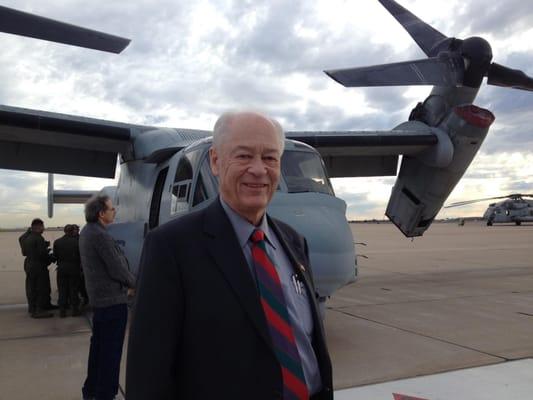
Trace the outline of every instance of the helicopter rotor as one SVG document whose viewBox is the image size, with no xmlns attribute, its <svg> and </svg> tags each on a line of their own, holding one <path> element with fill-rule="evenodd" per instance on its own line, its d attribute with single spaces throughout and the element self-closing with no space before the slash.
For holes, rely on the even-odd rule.
<svg viewBox="0 0 533 400">
<path fill-rule="evenodd" d="M 511 194 L 503 196 L 492 197 L 488 198 L 479 199 L 463 201 L 452 203 L 446 206 L 443 207 L 445 208 L 449 208 L 467 205 L 479 202 L 483 202 L 484 201 L 501 199 L 522 200 L 526 197 L 529 198 L 533 198 L 533 194 L 520 194 L 516 193 L 518 194 Z"/>
</svg>

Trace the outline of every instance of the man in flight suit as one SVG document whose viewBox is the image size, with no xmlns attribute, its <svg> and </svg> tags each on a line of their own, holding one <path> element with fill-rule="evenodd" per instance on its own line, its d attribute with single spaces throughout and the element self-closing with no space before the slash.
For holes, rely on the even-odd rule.
<svg viewBox="0 0 533 400">
<path fill-rule="evenodd" d="M 49 277 L 48 265 L 52 262 L 53 258 L 49 250 L 49 243 L 45 241 L 42 235 L 45 229 L 43 221 L 39 219 L 33 219 L 31 226 L 31 231 L 22 242 L 23 252 L 26 256 L 24 267 L 27 274 L 28 282 L 28 288 L 27 292 L 28 298 L 28 309 L 32 318 L 46 318 L 53 317 L 53 314 L 46 311 L 49 305 L 49 293 L 48 289 Z"/>
<path fill-rule="evenodd" d="M 79 293 L 79 289 L 81 281 L 81 266 L 78 237 L 76 234 L 75 226 L 68 224 L 64 229 L 65 235 L 55 241 L 53 247 L 53 252 L 57 262 L 57 278 L 59 294 L 59 298 L 58 302 L 60 310 L 60 318 L 66 317 L 66 310 L 69 303 L 72 308 L 72 316 L 80 316 L 79 302 L 80 304 Z"/>
<path fill-rule="evenodd" d="M 32 309 L 30 306 L 30 290 L 31 292 L 29 273 L 27 269 L 27 264 L 26 259 L 27 255 L 24 246 L 24 242 L 26 238 L 28 238 L 32 231 L 30 226 L 18 239 L 22 254 L 25 258 L 24 263 L 24 270 L 26 275 L 25 284 L 25 290 L 28 306 L 28 311 L 31 315 Z"/>
</svg>

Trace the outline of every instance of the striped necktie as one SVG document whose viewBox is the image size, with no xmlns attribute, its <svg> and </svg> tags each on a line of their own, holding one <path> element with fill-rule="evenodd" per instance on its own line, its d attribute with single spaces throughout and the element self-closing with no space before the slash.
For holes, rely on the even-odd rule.
<svg viewBox="0 0 533 400">
<path fill-rule="evenodd" d="M 284 389 L 284 399 L 291 399 L 304 400 L 310 399 L 304 376 L 300 358 L 296 344 L 280 280 L 274 264 L 267 254 L 265 236 L 263 231 L 256 229 L 252 234 L 250 239 L 252 243 L 252 259 L 256 273 L 261 303 L 267 321 L 270 334 L 276 355 L 281 367 Z"/>
</svg>

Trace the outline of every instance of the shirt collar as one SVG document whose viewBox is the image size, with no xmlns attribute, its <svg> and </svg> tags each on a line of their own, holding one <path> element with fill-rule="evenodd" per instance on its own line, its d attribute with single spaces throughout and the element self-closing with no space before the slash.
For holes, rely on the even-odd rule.
<svg viewBox="0 0 533 400">
<path fill-rule="evenodd" d="M 237 236 L 241 248 L 244 248 L 247 244 L 252 234 L 255 229 L 260 229 L 264 232 L 267 243 L 275 249 L 276 249 L 271 239 L 273 234 L 269 226 L 266 213 L 262 217 L 260 222 L 257 227 L 252 224 L 235 211 L 219 196 L 220 202 L 232 225 Z"/>
</svg>

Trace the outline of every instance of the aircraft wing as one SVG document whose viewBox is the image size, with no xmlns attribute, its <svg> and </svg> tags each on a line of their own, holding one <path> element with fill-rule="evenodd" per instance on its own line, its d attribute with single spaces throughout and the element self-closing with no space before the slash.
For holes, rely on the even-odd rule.
<svg viewBox="0 0 533 400">
<path fill-rule="evenodd" d="M 116 164 L 118 153 L 128 155 L 132 150 L 132 131 L 136 126 L 100 120 L 12 107 L 0 105 L 0 168 L 98 177 L 113 178 L 115 174 Z"/>
<path fill-rule="evenodd" d="M 158 163 L 167 159 L 182 148 L 211 135 L 211 132 L 203 130 L 163 128 L 123 123 L 0 105 L 0 168 L 96 177 L 113 178 L 116 170 L 117 156 L 120 155 L 122 161 L 141 160 L 147 163 Z"/>
<path fill-rule="evenodd" d="M 317 149 L 323 158 L 330 177 L 395 176 L 397 173 L 398 155 L 414 155 L 419 154 L 438 143 L 438 137 L 429 129 L 403 129 L 399 126 L 399 129 L 384 131 L 330 131 L 326 132 L 314 131 L 287 131 L 285 137 L 303 142 Z"/>
<path fill-rule="evenodd" d="M 172 147 L 159 142 L 149 135 L 139 135 L 140 132 L 155 129 L 151 127 L 143 126 L 0 105 L 0 168 L 110 178 L 114 177 L 117 157 L 119 154 L 126 160 L 134 158 L 142 158 L 149 162 L 156 162 L 165 151 L 174 151 L 184 146 Z M 296 131 L 286 132 L 287 138 L 303 142 L 316 148 L 322 156 L 331 177 L 380 176 L 393 176 L 397 174 L 398 155 L 415 155 L 438 143 L 438 137 L 428 128 L 399 127 L 391 131 Z M 210 134 L 204 131 L 172 130 L 168 136 L 176 136 L 178 143 L 185 144 Z M 135 139 L 148 142 L 134 150 L 133 145 Z M 145 149 L 146 154 L 139 154 L 140 149 Z"/>
</svg>

